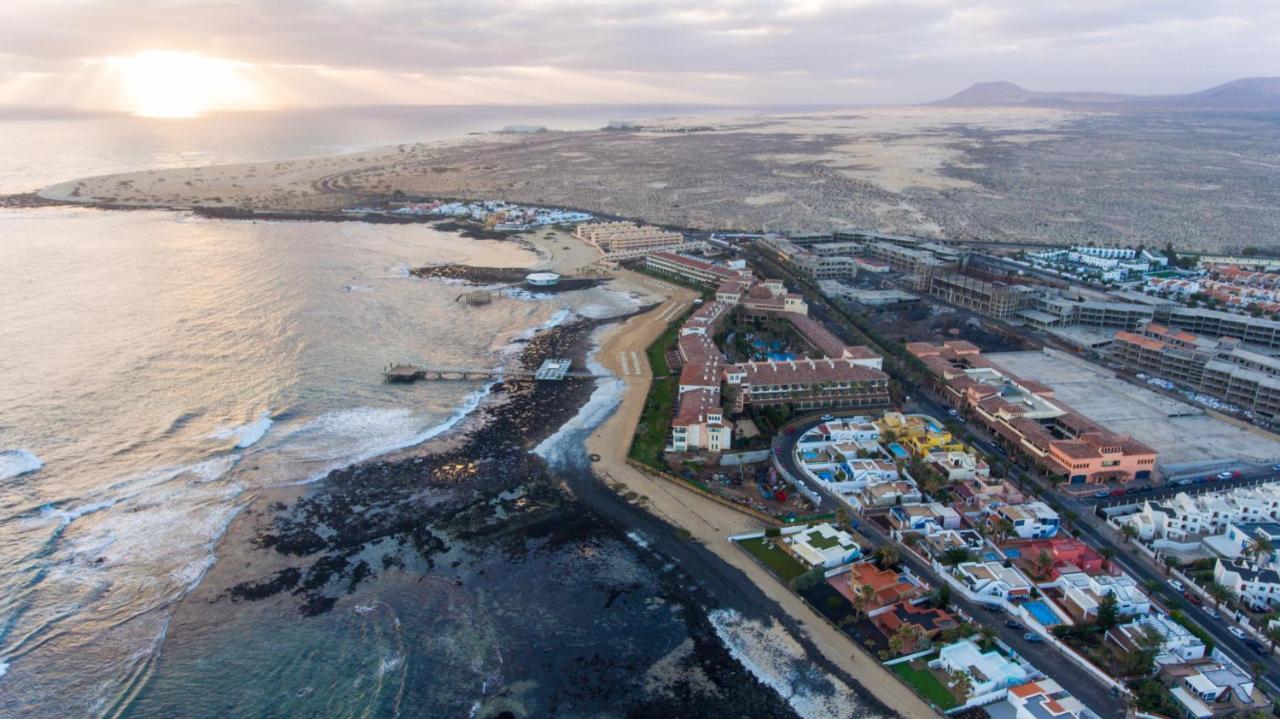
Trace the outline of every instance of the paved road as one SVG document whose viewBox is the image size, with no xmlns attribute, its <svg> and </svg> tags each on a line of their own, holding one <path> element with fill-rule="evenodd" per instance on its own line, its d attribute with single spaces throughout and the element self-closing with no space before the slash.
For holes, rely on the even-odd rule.
<svg viewBox="0 0 1280 719">
<path fill-rule="evenodd" d="M 1025 639 L 1026 630 L 1011 629 L 1003 623 L 1010 618 L 1002 612 L 992 612 L 953 592 L 951 596 L 951 604 L 971 617 L 977 623 L 993 627 L 1001 640 L 1103 717 L 1122 717 L 1125 712 L 1125 702 L 1111 693 L 1108 687 L 1064 658 L 1055 648 L 1043 642 L 1033 643 Z M 793 476 L 804 481 L 824 497 L 823 506 L 827 512 L 844 505 L 828 495 L 825 489 L 807 480 L 796 464 L 793 450 L 798 439 L 804 432 L 820 422 L 819 418 L 813 417 L 795 424 L 796 430 L 793 434 L 784 433 L 778 436 L 775 446 L 781 465 Z M 934 586 L 940 586 L 945 582 L 931 566 L 912 553 L 905 551 L 900 554 L 911 571 Z M 895 543 L 877 524 L 868 520 L 859 521 L 859 532 L 876 546 Z"/>
</svg>

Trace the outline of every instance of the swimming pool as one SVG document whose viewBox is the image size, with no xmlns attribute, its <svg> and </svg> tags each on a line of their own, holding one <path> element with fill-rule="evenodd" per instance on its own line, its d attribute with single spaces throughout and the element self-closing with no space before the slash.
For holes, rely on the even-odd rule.
<svg viewBox="0 0 1280 719">
<path fill-rule="evenodd" d="M 935 422 L 931 420 L 926 420 L 925 423 L 928 430 L 933 433 L 938 433 L 942 431 L 942 427 Z"/>
<path fill-rule="evenodd" d="M 1016 548 L 1004 548 L 1003 551 L 1006 557 L 1013 559 L 1018 558 L 1022 555 L 1020 549 Z"/>
<path fill-rule="evenodd" d="M 1025 602 L 1023 605 L 1030 614 L 1042 625 L 1046 627 L 1051 627 L 1062 623 L 1055 613 L 1040 600 Z"/>
<path fill-rule="evenodd" d="M 907 458 L 909 453 L 899 444 L 895 442 L 889 445 L 888 448 L 895 457 L 902 458 Z"/>
</svg>

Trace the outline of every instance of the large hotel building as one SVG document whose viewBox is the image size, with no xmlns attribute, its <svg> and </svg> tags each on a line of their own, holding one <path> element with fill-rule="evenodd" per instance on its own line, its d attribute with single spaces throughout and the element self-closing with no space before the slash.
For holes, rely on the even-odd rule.
<svg viewBox="0 0 1280 719">
<path fill-rule="evenodd" d="M 599 248 L 611 259 L 625 259 L 633 257 L 639 257 L 660 249 L 678 247 L 685 242 L 683 234 L 651 226 L 643 226 L 628 222 L 612 222 L 579 224 L 574 232 L 576 237 Z"/>
</svg>

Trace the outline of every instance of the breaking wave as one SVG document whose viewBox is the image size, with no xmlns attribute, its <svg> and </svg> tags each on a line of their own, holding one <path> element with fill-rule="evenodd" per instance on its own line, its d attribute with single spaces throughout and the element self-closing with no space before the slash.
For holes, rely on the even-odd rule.
<svg viewBox="0 0 1280 719">
<path fill-rule="evenodd" d="M 255 420 L 240 426 L 221 428 L 211 434 L 210 438 L 222 440 L 235 439 L 235 447 L 241 449 L 249 447 L 261 440 L 271 428 L 273 421 L 269 410 L 263 410 Z"/>
<path fill-rule="evenodd" d="M 44 465 L 43 460 L 33 453 L 24 449 L 11 449 L 0 451 L 0 480 L 5 480 L 40 470 Z"/>
</svg>

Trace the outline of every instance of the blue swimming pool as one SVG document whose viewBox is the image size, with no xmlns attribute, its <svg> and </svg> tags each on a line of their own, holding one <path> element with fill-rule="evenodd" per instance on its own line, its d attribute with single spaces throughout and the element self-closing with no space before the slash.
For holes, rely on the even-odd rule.
<svg viewBox="0 0 1280 719">
<path fill-rule="evenodd" d="M 1019 558 L 1021 555 L 1020 549 L 1016 548 L 1007 548 L 1003 550 L 1006 557 L 1012 559 Z"/>
<path fill-rule="evenodd" d="M 931 420 L 926 420 L 925 424 L 929 431 L 935 433 L 940 432 L 943 428 L 935 422 Z"/>
<path fill-rule="evenodd" d="M 895 457 L 902 458 L 908 458 L 908 453 L 899 443 L 893 443 L 888 446 L 888 448 Z"/>
<path fill-rule="evenodd" d="M 1050 627 L 1061 624 L 1061 620 L 1053 612 L 1042 600 L 1027 601 L 1023 605 L 1040 624 L 1046 627 Z"/>
</svg>

